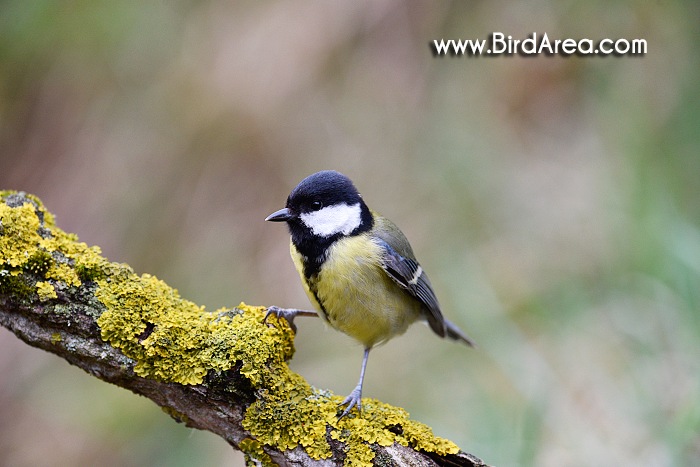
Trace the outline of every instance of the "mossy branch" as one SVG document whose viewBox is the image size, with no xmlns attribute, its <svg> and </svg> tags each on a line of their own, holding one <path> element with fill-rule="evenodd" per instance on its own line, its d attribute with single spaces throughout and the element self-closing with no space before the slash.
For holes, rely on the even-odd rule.
<svg viewBox="0 0 700 467">
<path fill-rule="evenodd" d="M 451 442 L 434 436 L 428 427 L 409 418 L 405 411 L 371 399 L 363 400 L 363 413 L 337 419 L 339 396 L 311 387 L 302 377 L 290 371 L 286 362 L 293 356 L 293 333 L 284 320 L 263 324 L 264 308 L 244 305 L 210 312 L 180 297 L 178 292 L 151 275 L 137 275 L 127 265 L 107 262 L 96 247 L 89 247 L 55 226 L 53 217 L 35 196 L 15 192 L 0 192 L 0 323 L 29 344 L 58 355 L 96 377 L 152 399 L 178 422 L 217 434 L 245 454 L 249 464 L 284 465 L 445 465 L 484 466 L 478 458 L 463 452 Z"/>
</svg>

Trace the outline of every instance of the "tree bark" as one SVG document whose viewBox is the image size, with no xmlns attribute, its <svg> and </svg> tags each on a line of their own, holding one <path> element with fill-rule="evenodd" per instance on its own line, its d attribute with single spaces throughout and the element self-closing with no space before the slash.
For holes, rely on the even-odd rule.
<svg viewBox="0 0 700 467">
<path fill-rule="evenodd" d="M 329 435 L 333 428 L 329 425 L 324 436 L 332 454 L 321 459 L 313 458 L 303 446 L 281 448 L 269 443 L 256 443 L 256 436 L 244 427 L 247 412 L 253 403 L 260 401 L 271 388 L 264 387 L 265 382 L 252 384 L 248 374 L 257 369 L 244 369 L 245 361 L 232 362 L 229 369 L 204 368 L 205 374 L 197 384 L 184 384 L 161 377 L 143 376 L 139 360 L 126 355 L 126 347 L 116 348 L 106 336 L 98 320 L 109 307 L 98 298 L 101 280 L 113 284 L 126 277 L 123 272 L 131 270 L 126 266 L 106 262 L 98 268 L 77 255 L 87 254 L 94 263 L 94 251 L 80 244 L 76 247 L 57 246 L 56 240 L 67 236 L 69 241 L 77 242 L 77 238 L 64 233 L 53 224 L 52 217 L 37 198 L 23 193 L 0 192 L 0 289 L 0 323 L 29 345 L 51 352 L 98 378 L 153 400 L 176 420 L 190 427 L 209 431 L 222 437 L 233 447 L 244 451 L 249 462 L 310 466 L 350 464 L 347 442 Z M 483 462 L 474 456 L 461 451 L 451 454 L 438 454 L 418 450 L 395 441 L 388 446 L 384 443 L 367 443 L 373 454 L 372 462 L 387 465 L 427 466 L 432 465 L 485 466 Z M 143 346 L 154 326 L 149 319 L 143 318 L 145 328 L 132 344 Z M 249 447 L 259 446 L 259 457 Z M 393 432 L 402 428 L 386 427 Z"/>
</svg>

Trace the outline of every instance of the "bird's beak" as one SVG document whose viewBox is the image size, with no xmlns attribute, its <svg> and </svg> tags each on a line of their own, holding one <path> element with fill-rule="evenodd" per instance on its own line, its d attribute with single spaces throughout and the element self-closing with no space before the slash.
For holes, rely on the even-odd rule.
<svg viewBox="0 0 700 467">
<path fill-rule="evenodd" d="M 290 220 L 294 217 L 288 208 L 283 208 L 271 214 L 265 218 L 265 221 L 278 222 L 282 222 Z"/>
</svg>

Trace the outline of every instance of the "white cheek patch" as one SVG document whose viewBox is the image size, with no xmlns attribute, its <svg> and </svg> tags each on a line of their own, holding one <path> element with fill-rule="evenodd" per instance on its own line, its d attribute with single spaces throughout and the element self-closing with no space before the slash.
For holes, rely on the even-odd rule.
<svg viewBox="0 0 700 467">
<path fill-rule="evenodd" d="M 347 235 L 360 226 L 361 220 L 361 208 L 359 203 L 351 205 L 343 203 L 325 207 L 317 211 L 301 214 L 300 218 L 305 225 L 316 235 L 324 237 L 328 237 L 340 233 Z"/>
</svg>

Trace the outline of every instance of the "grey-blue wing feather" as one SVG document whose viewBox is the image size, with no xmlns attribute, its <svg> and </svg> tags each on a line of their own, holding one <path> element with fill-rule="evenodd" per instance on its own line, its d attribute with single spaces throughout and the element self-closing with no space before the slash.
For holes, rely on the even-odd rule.
<svg viewBox="0 0 700 467">
<path fill-rule="evenodd" d="M 425 316 L 432 330 L 441 337 L 445 337 L 447 332 L 445 321 L 442 315 L 438 301 L 427 276 L 419 264 L 415 259 L 404 257 L 397 253 L 386 241 L 379 239 L 380 243 L 385 251 L 383 265 L 385 271 L 394 282 L 422 303 Z"/>
</svg>

